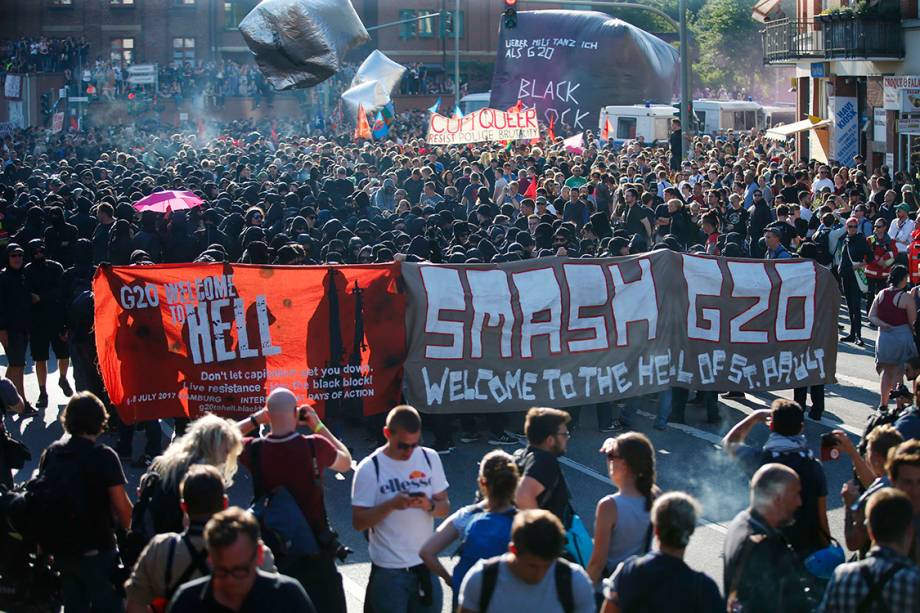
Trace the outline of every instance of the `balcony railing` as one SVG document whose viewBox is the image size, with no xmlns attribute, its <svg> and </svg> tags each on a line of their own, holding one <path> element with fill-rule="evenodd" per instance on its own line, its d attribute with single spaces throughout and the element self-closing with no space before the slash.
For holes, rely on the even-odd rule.
<svg viewBox="0 0 920 613">
<path fill-rule="evenodd" d="M 903 59 L 905 54 L 901 22 L 896 20 L 882 20 L 847 16 L 843 17 L 820 17 L 815 20 L 786 19 L 768 23 L 762 33 L 764 60 L 766 64 L 794 62 L 798 60 L 867 59 Z"/>
</svg>

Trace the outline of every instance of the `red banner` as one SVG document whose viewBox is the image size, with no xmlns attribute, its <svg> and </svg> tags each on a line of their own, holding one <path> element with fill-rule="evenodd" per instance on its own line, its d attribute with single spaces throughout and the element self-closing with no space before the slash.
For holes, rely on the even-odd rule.
<svg viewBox="0 0 920 613">
<path fill-rule="evenodd" d="M 405 299 L 397 286 L 399 265 L 290 267 L 219 264 L 182 264 L 150 266 L 100 267 L 94 280 L 96 339 L 100 368 L 107 390 L 122 419 L 128 423 L 153 418 L 196 416 L 207 412 L 240 419 L 264 406 L 265 396 L 276 387 L 289 387 L 302 402 L 313 398 L 320 414 L 339 412 L 357 417 L 386 411 L 398 402 L 405 352 Z"/>
</svg>

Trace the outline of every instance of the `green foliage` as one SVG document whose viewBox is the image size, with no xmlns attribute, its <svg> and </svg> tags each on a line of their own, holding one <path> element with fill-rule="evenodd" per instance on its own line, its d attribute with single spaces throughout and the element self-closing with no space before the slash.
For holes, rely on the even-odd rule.
<svg viewBox="0 0 920 613">
<path fill-rule="evenodd" d="M 751 91 L 764 69 L 760 31 L 762 26 L 750 17 L 757 0 L 707 0 L 690 23 L 696 55 L 693 69 L 695 87 L 705 87 L 734 89 L 742 87 Z"/>
</svg>

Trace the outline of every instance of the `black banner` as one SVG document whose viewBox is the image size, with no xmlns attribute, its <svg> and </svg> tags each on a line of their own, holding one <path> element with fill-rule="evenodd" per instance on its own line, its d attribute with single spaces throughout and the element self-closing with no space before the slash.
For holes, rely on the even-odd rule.
<svg viewBox="0 0 920 613">
<path fill-rule="evenodd" d="M 519 12 L 517 26 L 510 30 L 502 26 L 491 90 L 490 108 L 507 109 L 521 100 L 525 107 L 537 106 L 539 120 L 548 123 L 552 117 L 556 124 L 569 126 L 578 131 L 588 129 L 597 130 L 599 111 L 603 106 L 640 104 L 646 102 L 670 104 L 679 78 L 678 55 L 673 47 L 653 35 L 604 13 L 587 11 L 545 10 Z"/>
</svg>

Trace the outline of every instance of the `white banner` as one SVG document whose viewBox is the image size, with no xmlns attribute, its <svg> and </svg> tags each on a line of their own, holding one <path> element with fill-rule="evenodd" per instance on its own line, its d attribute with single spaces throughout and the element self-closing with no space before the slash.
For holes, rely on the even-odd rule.
<svg viewBox="0 0 920 613">
<path fill-rule="evenodd" d="M 53 115 L 52 122 L 52 133 L 58 133 L 62 131 L 64 122 L 64 112 L 57 112 Z"/>
<path fill-rule="evenodd" d="M 920 88 L 920 76 L 914 76 L 899 75 L 895 76 L 883 76 L 883 83 L 884 107 L 887 110 L 899 110 L 900 102 L 899 91 L 905 89 Z"/>
<path fill-rule="evenodd" d="M 535 108 L 507 112 L 486 108 L 458 118 L 450 118 L 435 113 L 430 116 L 426 142 L 433 144 L 458 144 L 484 142 L 496 142 L 510 140 L 538 138 L 539 134 Z"/>
<path fill-rule="evenodd" d="M 887 139 L 887 112 L 882 108 L 875 108 L 873 114 L 873 140 L 879 143 L 886 143 Z"/>
<path fill-rule="evenodd" d="M 20 75 L 14 74 L 7 74 L 4 83 L 4 97 L 8 99 L 13 99 L 17 100 L 21 98 L 21 88 L 22 80 Z"/>
</svg>

